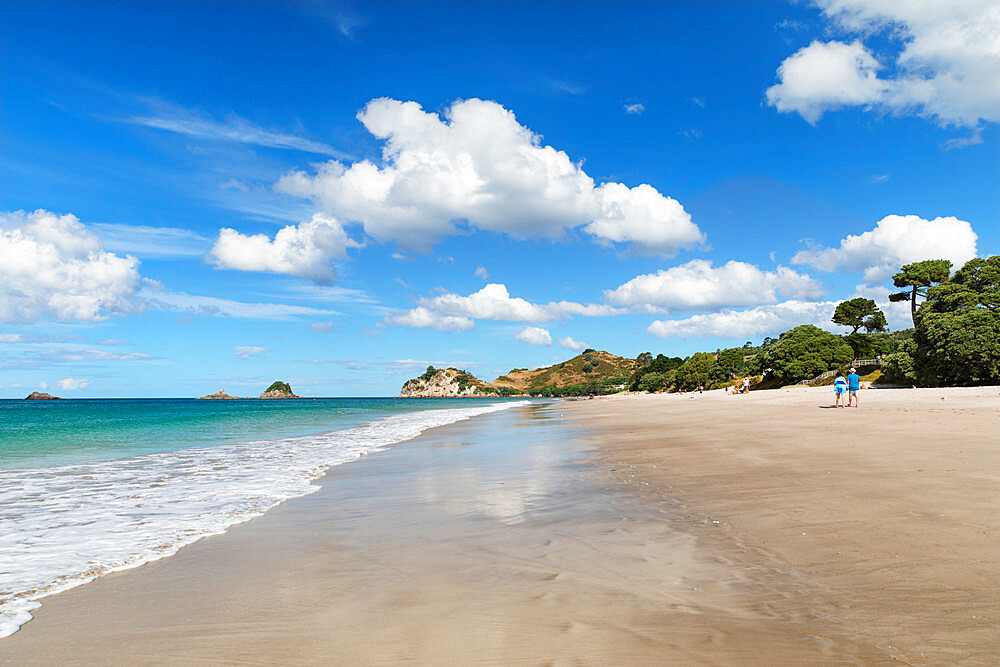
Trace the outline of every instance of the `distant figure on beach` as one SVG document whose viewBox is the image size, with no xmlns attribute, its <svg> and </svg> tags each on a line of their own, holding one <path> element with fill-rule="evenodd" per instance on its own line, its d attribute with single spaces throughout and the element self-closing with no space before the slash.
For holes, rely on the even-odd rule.
<svg viewBox="0 0 1000 667">
<path fill-rule="evenodd" d="M 750 387 L 750 378 L 748 377 L 744 377 L 743 380 L 743 393 L 749 393 Z"/>
<path fill-rule="evenodd" d="M 835 395 L 835 407 L 840 407 L 842 397 L 845 397 L 845 408 L 846 406 L 846 397 L 843 396 L 847 393 L 848 383 L 842 373 L 838 372 L 834 383 Z"/>
<path fill-rule="evenodd" d="M 856 369 L 852 367 L 848 376 L 847 375 L 848 391 L 848 406 L 851 406 L 853 400 L 853 407 L 859 407 L 857 393 L 860 389 L 860 377 L 856 374 Z"/>
</svg>

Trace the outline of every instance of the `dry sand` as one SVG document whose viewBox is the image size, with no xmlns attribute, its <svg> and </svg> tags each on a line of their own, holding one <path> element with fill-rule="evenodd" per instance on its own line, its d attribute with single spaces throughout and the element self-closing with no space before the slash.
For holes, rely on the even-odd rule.
<svg viewBox="0 0 1000 667">
<path fill-rule="evenodd" d="M 332 469 L 315 494 L 287 502 L 264 516 L 193 545 L 170 558 L 49 598 L 20 632 L 0 642 L 0 661 L 16 664 L 296 664 L 326 662 L 684 664 L 994 664 L 1000 661 L 1000 481 L 1000 389 L 863 391 L 861 409 L 832 409 L 829 388 L 766 392 L 737 397 L 715 393 L 681 396 L 631 396 L 518 408 L 438 429 L 373 456 Z"/>
<path fill-rule="evenodd" d="M 861 391 L 861 408 L 833 408 L 832 388 L 797 388 L 732 396 L 721 393 L 615 398 L 567 406 L 566 411 L 600 434 L 610 474 L 649 499 L 682 507 L 694 535 L 713 532 L 732 541 L 734 564 L 749 568 L 747 594 L 764 610 L 798 624 L 821 618 L 837 630 L 898 660 L 915 664 L 1000 664 L 1000 402 L 1000 387 Z M 818 635 L 829 630 L 825 623 L 814 625 Z M 774 593 L 761 595 L 761 584 Z"/>
</svg>

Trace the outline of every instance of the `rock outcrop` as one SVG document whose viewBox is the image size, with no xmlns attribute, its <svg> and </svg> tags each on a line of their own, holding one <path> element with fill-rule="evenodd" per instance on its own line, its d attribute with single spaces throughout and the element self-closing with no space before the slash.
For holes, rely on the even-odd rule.
<svg viewBox="0 0 1000 667">
<path fill-rule="evenodd" d="M 276 381 L 265 390 L 259 397 L 261 399 L 292 399 L 303 398 L 293 393 L 289 384 L 281 381 Z"/>
<path fill-rule="evenodd" d="M 238 399 L 241 397 L 232 396 L 228 395 L 224 390 L 220 389 L 217 393 L 200 397 L 199 396 L 199 400 L 217 400 L 234 399 Z"/>
<path fill-rule="evenodd" d="M 486 386 L 483 382 L 464 371 L 452 368 L 444 369 L 435 369 L 429 366 L 427 370 L 422 376 L 410 380 L 403 384 L 399 397 L 428 398 L 463 397 L 471 397 L 492 395 L 480 391 L 480 387 Z"/>
<path fill-rule="evenodd" d="M 47 393 L 39 392 L 33 392 L 24 399 L 26 400 L 65 400 L 60 397 L 53 396 Z"/>
</svg>

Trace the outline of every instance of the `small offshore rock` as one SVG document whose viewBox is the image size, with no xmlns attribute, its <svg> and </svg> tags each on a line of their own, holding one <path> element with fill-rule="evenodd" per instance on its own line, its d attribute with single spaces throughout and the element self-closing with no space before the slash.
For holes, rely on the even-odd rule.
<svg viewBox="0 0 1000 667">
<path fill-rule="evenodd" d="M 31 394 L 24 399 L 26 400 L 65 400 L 60 397 L 54 396 L 47 393 L 41 392 L 31 392 Z"/>
</svg>

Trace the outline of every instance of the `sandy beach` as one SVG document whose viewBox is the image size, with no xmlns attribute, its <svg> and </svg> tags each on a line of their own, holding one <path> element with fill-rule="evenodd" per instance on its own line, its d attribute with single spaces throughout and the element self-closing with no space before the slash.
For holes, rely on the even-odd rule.
<svg viewBox="0 0 1000 667">
<path fill-rule="evenodd" d="M 863 391 L 860 409 L 834 409 L 829 388 L 778 390 L 736 397 L 720 393 L 618 397 L 530 405 L 446 426 L 356 462 L 332 468 L 316 493 L 286 502 L 263 516 L 181 550 L 177 555 L 43 600 L 32 621 L 0 644 L 0 660 L 8 664 L 298 664 L 319 662 L 457 664 L 474 662 L 548 664 L 995 664 L 1000 656 L 1000 521 L 994 508 L 1000 496 L 1000 387 Z"/>
</svg>

